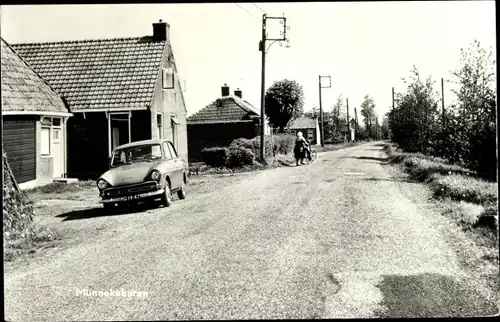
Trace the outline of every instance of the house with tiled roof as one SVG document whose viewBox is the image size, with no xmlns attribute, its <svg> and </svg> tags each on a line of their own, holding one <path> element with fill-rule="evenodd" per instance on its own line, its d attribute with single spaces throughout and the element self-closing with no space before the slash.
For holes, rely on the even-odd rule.
<svg viewBox="0 0 500 322">
<path fill-rule="evenodd" d="M 251 139 L 260 134 L 260 111 L 251 104 L 242 98 L 242 90 L 238 89 L 234 91 L 234 95 L 230 95 L 230 87 L 225 84 L 221 88 L 221 97 L 216 100 L 189 117 L 187 120 L 188 140 L 189 162 L 197 162 L 202 161 L 201 152 L 204 148 L 224 146 L 228 146 L 234 139 L 241 138 Z M 269 134 L 269 127 L 266 126 L 265 134 Z"/>
<path fill-rule="evenodd" d="M 180 156 L 187 159 L 186 107 L 181 82 L 174 58 L 170 41 L 170 25 L 161 21 L 153 24 L 153 36 L 38 43 L 14 44 L 14 48 L 52 87 L 66 102 L 74 115 L 68 122 L 68 176 L 83 179 L 96 178 L 106 170 L 111 152 L 116 146 L 131 142 L 147 139 L 165 138 L 171 140 Z"/>
<path fill-rule="evenodd" d="M 303 116 L 297 118 L 290 123 L 287 129 L 288 134 L 296 135 L 299 131 L 302 132 L 304 137 L 309 140 L 312 145 L 320 144 L 320 128 L 318 118 L 314 118 Z"/>
<path fill-rule="evenodd" d="M 26 188 L 50 182 L 55 178 L 62 177 L 66 171 L 67 153 L 66 125 L 68 118 L 72 115 L 63 100 L 39 74 L 31 68 L 29 64 L 21 58 L 11 46 L 1 39 L 1 96 L 2 118 L 2 153 L 7 153 L 7 158 L 15 178 L 21 188 Z"/>
</svg>

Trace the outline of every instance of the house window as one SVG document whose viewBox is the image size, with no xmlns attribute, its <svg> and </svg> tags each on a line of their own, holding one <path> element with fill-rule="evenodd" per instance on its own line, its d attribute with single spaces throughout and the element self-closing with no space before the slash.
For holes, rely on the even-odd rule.
<svg viewBox="0 0 500 322">
<path fill-rule="evenodd" d="M 313 129 L 308 129 L 308 140 L 313 140 L 314 138 L 314 134 Z"/>
<path fill-rule="evenodd" d="M 163 89 L 174 89 L 174 72 L 172 68 L 163 68 L 162 71 L 162 85 Z"/>
<path fill-rule="evenodd" d="M 53 125 L 54 126 L 60 127 L 61 125 L 61 119 L 59 118 L 54 118 L 52 119 Z"/>
<path fill-rule="evenodd" d="M 42 127 L 41 130 L 41 136 L 40 134 L 41 142 L 40 140 L 41 146 L 41 155 L 50 155 L 50 137 L 51 129 L 48 127 Z"/>
<path fill-rule="evenodd" d="M 163 121 L 163 115 L 160 113 L 158 113 L 156 117 L 157 117 L 157 124 L 159 135 L 159 139 L 162 139 L 163 137 L 163 124 L 162 119 Z"/>
</svg>

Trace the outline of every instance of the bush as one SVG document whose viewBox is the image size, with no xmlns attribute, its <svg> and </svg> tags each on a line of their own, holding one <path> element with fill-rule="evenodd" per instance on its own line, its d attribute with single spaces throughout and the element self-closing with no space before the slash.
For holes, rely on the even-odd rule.
<svg viewBox="0 0 500 322">
<path fill-rule="evenodd" d="M 253 150 L 254 149 L 254 145 L 251 139 L 242 138 L 238 138 L 238 139 L 233 140 L 229 146 L 229 149 L 240 147 L 242 147 Z"/>
<path fill-rule="evenodd" d="M 229 148 L 229 153 L 227 161 L 227 165 L 234 168 L 236 167 L 240 167 L 246 165 L 252 165 L 255 159 L 255 155 L 252 151 L 251 149 L 241 146 L 233 146 Z"/>
<path fill-rule="evenodd" d="M 221 167 L 226 165 L 228 159 L 229 153 L 229 149 L 224 147 L 214 147 L 210 148 L 205 148 L 201 151 L 203 160 L 207 165 L 215 167 Z"/>
<path fill-rule="evenodd" d="M 456 174 L 446 175 L 434 174 L 432 180 L 431 186 L 434 192 L 434 197 L 448 197 L 454 200 L 463 201 L 480 204 L 492 204 L 497 202 L 497 187 L 496 183 L 489 182 L 479 179 Z"/>
</svg>

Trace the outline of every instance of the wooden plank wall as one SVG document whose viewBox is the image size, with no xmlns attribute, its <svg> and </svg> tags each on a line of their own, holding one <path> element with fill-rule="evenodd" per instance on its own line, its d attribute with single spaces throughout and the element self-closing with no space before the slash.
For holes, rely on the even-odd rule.
<svg viewBox="0 0 500 322">
<path fill-rule="evenodd" d="M 21 183 L 36 179 L 36 122 L 34 118 L 29 116 L 23 117 L 14 117 L 4 116 L 3 129 L 3 146 L 4 150 L 7 154 L 8 161 L 18 183 Z"/>
</svg>

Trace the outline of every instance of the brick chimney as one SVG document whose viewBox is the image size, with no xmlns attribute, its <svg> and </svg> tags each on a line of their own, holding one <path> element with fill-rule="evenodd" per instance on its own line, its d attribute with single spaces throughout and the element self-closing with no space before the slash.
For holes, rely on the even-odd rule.
<svg viewBox="0 0 500 322">
<path fill-rule="evenodd" d="M 221 87 L 221 91 L 222 97 L 229 96 L 230 94 L 230 87 L 225 84 L 223 84 L 225 85 Z"/>
<path fill-rule="evenodd" d="M 242 90 L 238 88 L 238 89 L 234 91 L 234 95 L 240 97 L 238 98 L 242 98 Z"/>
<path fill-rule="evenodd" d="M 164 22 L 160 19 L 158 23 L 153 23 L 153 41 L 165 41 L 165 40 L 169 41 L 170 35 L 170 26 L 168 23 Z"/>
</svg>

